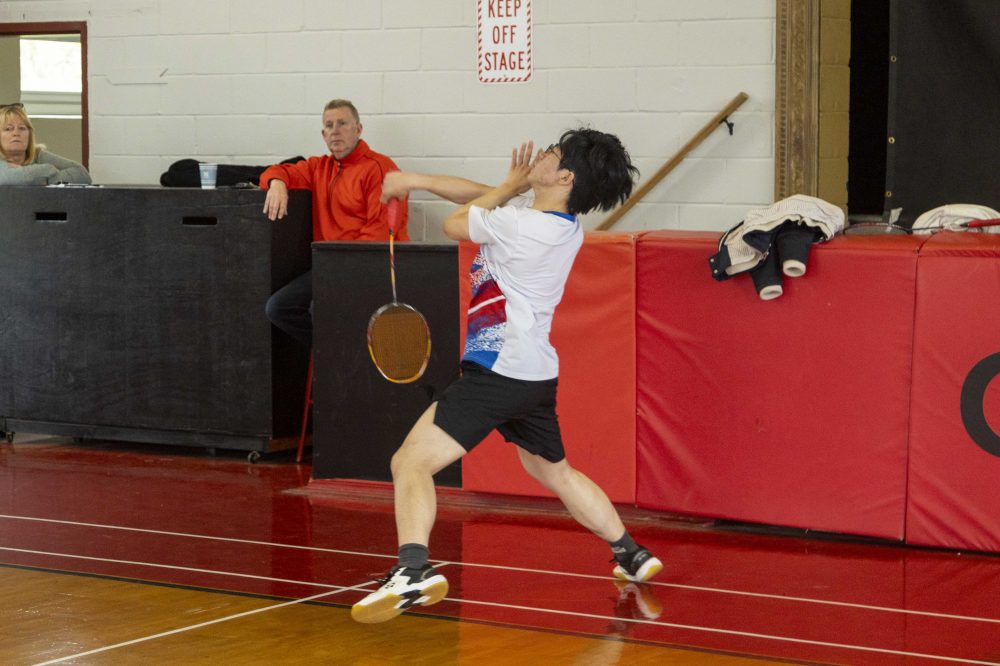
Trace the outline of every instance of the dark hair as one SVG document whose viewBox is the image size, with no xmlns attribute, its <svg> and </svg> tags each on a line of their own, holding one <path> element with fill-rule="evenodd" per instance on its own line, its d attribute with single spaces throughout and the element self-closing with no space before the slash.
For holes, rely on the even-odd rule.
<svg viewBox="0 0 1000 666">
<path fill-rule="evenodd" d="M 625 201 L 632 192 L 633 181 L 639 174 L 639 170 L 632 163 L 627 151 L 617 136 L 587 128 L 579 128 L 566 131 L 561 136 L 558 143 L 561 156 L 560 167 L 574 172 L 574 183 L 567 203 L 568 213 L 575 215 L 588 212 L 596 208 L 606 211 Z"/>
</svg>

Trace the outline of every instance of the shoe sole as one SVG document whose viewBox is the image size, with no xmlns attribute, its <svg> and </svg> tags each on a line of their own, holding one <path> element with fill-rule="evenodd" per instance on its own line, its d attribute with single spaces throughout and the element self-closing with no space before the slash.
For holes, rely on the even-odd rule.
<svg viewBox="0 0 1000 666">
<path fill-rule="evenodd" d="M 435 604 L 442 600 L 447 594 L 449 588 L 447 580 L 442 580 L 431 584 L 419 592 L 420 596 L 411 602 L 410 597 L 393 594 L 388 594 L 372 603 L 366 604 L 359 603 L 354 605 L 351 610 L 351 618 L 360 623 L 378 623 L 387 621 L 396 617 L 414 606 L 420 605 L 427 606 Z"/>
<path fill-rule="evenodd" d="M 663 567 L 662 563 L 656 558 L 652 557 L 643 564 L 634 576 L 627 573 L 620 565 L 615 567 L 612 574 L 619 579 L 639 583 L 648 581 L 661 571 Z"/>
</svg>

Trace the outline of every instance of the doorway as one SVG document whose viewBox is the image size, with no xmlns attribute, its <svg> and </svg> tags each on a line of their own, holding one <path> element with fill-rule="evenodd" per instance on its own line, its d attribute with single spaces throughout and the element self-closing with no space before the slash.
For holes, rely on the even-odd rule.
<svg viewBox="0 0 1000 666">
<path fill-rule="evenodd" d="M 889 0 L 852 0 L 851 9 L 850 139 L 849 154 L 848 205 L 851 214 L 868 217 L 882 217 L 885 200 L 887 149 L 886 138 L 889 97 L 890 15 Z"/>
<path fill-rule="evenodd" d="M 0 103 L 22 102 L 35 128 L 37 139 L 53 152 L 89 167 L 86 22 L 78 22 L 54 23 L 0 23 L 0 73 Z"/>
</svg>

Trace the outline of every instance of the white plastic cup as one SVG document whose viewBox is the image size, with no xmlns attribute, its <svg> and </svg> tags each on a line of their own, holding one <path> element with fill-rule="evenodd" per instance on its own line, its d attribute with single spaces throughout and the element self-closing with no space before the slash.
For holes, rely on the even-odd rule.
<svg viewBox="0 0 1000 666">
<path fill-rule="evenodd" d="M 199 166 L 199 171 L 201 186 L 202 189 L 214 189 L 216 186 L 218 164 L 212 163 L 201 163 Z"/>
</svg>

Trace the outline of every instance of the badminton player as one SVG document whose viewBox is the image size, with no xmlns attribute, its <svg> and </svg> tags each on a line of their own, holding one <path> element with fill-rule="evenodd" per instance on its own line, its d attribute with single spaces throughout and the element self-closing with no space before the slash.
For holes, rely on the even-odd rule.
<svg viewBox="0 0 1000 666">
<path fill-rule="evenodd" d="M 630 537 L 611 502 L 599 487 L 567 462 L 556 414 L 558 357 L 549 340 L 552 317 L 584 235 L 576 216 L 594 209 L 609 210 L 629 197 L 637 171 L 619 138 L 589 128 L 566 131 L 554 145 L 533 155 L 532 142 L 514 149 L 506 180 L 495 188 L 457 177 L 395 172 L 385 175 L 382 198 L 402 198 L 414 190 L 422 189 L 463 205 L 443 222 L 448 238 L 477 242 L 481 246 L 472 267 L 472 295 L 461 375 L 417 421 L 391 460 L 400 559 L 377 589 L 352 607 L 352 617 L 361 622 L 381 622 L 395 617 L 412 606 L 436 603 L 448 593 L 447 579 L 429 564 L 428 542 L 437 511 L 433 474 L 467 454 L 494 429 L 515 445 L 526 472 L 559 497 L 577 521 L 610 544 L 616 565 L 612 574 L 621 580 L 646 582 L 663 568 L 660 561 Z"/>
</svg>

